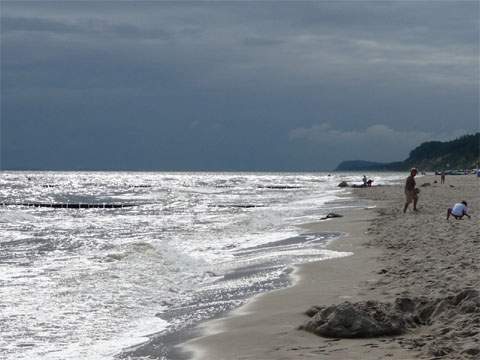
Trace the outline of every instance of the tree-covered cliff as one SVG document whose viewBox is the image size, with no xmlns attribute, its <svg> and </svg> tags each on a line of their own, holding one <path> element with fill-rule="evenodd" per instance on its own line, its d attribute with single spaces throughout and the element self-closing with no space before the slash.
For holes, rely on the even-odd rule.
<svg viewBox="0 0 480 360">
<path fill-rule="evenodd" d="M 409 157 L 403 161 L 391 163 L 375 163 L 361 160 L 355 161 L 345 161 L 339 164 L 336 171 L 355 171 L 359 170 L 380 171 L 384 170 L 399 171 L 407 170 L 412 167 L 418 167 L 420 170 L 429 171 L 455 169 L 469 169 L 476 168 L 480 161 L 480 132 L 472 135 L 466 135 L 454 140 L 445 142 L 435 141 L 431 141 L 423 143 L 409 153 Z"/>
</svg>

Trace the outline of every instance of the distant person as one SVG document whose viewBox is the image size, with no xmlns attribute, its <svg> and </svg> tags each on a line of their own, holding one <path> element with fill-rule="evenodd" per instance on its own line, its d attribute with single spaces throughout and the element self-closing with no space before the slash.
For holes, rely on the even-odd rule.
<svg viewBox="0 0 480 360">
<path fill-rule="evenodd" d="M 444 184 L 445 182 L 445 171 L 442 171 L 441 174 L 441 184 Z"/>
<path fill-rule="evenodd" d="M 405 213 L 409 205 L 409 204 L 413 202 L 413 210 L 417 212 L 417 208 L 418 196 L 419 191 L 416 187 L 416 183 L 414 179 L 418 172 L 416 168 L 412 168 L 410 172 L 410 176 L 407 177 L 405 185 L 405 192 L 406 200 L 405 205 L 403 211 Z"/>
<path fill-rule="evenodd" d="M 367 182 L 367 186 L 370 187 L 372 186 L 373 180 L 371 179 L 370 178 Z"/>
<path fill-rule="evenodd" d="M 468 210 L 466 201 L 462 201 L 461 203 L 457 203 L 452 207 L 454 208 L 448 208 L 447 213 L 447 221 L 451 215 L 452 216 L 456 218 L 454 219 L 462 219 L 464 215 L 465 216 L 467 216 L 470 220 L 471 216 L 467 213 Z"/>
<path fill-rule="evenodd" d="M 363 175 L 362 182 L 363 180 L 363 186 L 367 186 L 367 179 L 366 175 Z"/>
</svg>

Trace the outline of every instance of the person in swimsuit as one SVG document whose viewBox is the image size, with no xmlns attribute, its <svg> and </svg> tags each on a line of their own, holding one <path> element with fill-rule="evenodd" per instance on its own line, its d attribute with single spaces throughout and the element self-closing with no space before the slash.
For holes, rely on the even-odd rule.
<svg viewBox="0 0 480 360">
<path fill-rule="evenodd" d="M 407 177 L 405 185 L 405 192 L 406 200 L 403 211 L 405 213 L 409 205 L 409 204 L 413 202 L 413 210 L 417 212 L 418 192 L 419 192 L 417 188 L 416 189 L 416 184 L 415 179 L 414 179 L 418 172 L 416 168 L 412 168 L 410 172 L 410 176 Z"/>
</svg>

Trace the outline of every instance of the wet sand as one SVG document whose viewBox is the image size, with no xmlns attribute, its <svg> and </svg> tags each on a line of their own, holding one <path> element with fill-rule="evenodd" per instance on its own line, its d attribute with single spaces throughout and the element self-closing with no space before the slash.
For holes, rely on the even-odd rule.
<svg viewBox="0 0 480 360">
<path fill-rule="evenodd" d="M 299 266 L 293 274 L 295 280 L 293 286 L 259 295 L 227 317 L 205 323 L 201 328 L 202 336 L 188 342 L 183 348 L 191 352 L 195 359 L 320 359 L 412 359 L 416 358 L 439 359 L 473 359 L 480 355 L 480 304 L 446 311 L 427 324 L 409 330 L 406 334 L 389 337 L 362 339 L 328 339 L 297 329 L 310 318 L 303 313 L 313 305 L 326 305 L 371 300 L 391 302 L 400 297 L 422 297 L 426 299 L 438 299 L 453 296 L 466 289 L 480 290 L 480 179 L 473 176 L 450 176 L 444 185 L 434 184 L 434 176 L 417 178 L 417 184 L 421 189 L 418 214 L 412 211 L 402 212 L 404 198 L 402 186 L 389 186 L 353 190 L 357 196 L 372 202 L 376 207 L 344 212 L 342 217 L 305 225 L 308 232 L 344 232 L 345 236 L 329 245 L 329 249 L 350 252 L 354 255 L 343 258 L 327 260 Z M 447 207 L 462 200 L 468 200 L 472 218 L 463 220 L 445 219 Z M 430 186 L 420 187 L 429 182 Z"/>
</svg>

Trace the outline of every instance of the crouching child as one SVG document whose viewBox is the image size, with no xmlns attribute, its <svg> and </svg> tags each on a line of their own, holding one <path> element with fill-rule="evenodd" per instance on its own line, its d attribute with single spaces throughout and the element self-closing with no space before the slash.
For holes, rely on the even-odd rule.
<svg viewBox="0 0 480 360">
<path fill-rule="evenodd" d="M 468 216 L 466 217 L 471 218 L 469 214 L 467 212 L 468 210 L 466 201 L 462 201 L 461 203 L 457 203 L 452 207 L 454 208 L 448 208 L 447 213 L 447 221 L 451 215 L 452 216 L 456 218 L 454 219 L 462 219 L 464 215 L 465 216 Z"/>
</svg>

